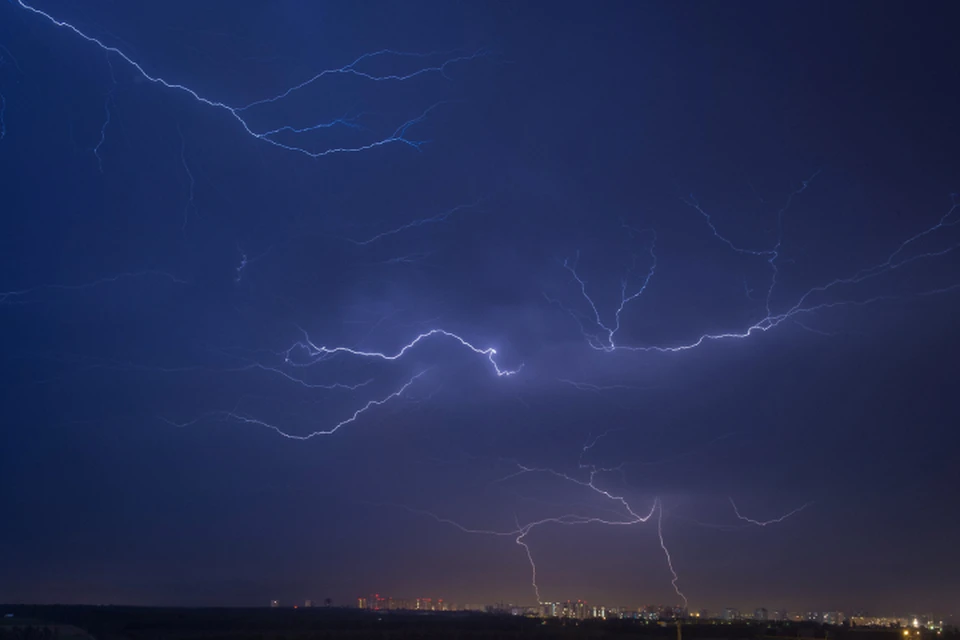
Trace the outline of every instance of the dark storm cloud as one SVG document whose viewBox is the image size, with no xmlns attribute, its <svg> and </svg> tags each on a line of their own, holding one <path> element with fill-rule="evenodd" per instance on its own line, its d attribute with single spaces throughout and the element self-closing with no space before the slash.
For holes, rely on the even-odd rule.
<svg viewBox="0 0 960 640">
<path fill-rule="evenodd" d="M 39 4 L 127 53 L 149 70 L 236 105 L 268 96 L 370 51 L 476 51 L 489 46 L 490 55 L 408 82 L 380 83 L 346 75 L 312 85 L 275 110 L 250 116 L 297 126 L 362 113 L 362 127 L 317 132 L 296 140 L 319 147 L 368 141 L 440 101 L 447 101 L 414 130 L 422 149 L 400 144 L 313 160 L 253 139 L 228 114 L 147 82 L 125 62 L 9 3 L 0 9 L 0 80 L 6 135 L 0 142 L 0 289 L 11 292 L 146 271 L 169 274 L 0 298 L 4 444 L 0 449 L 1 540 L 12 575 L 0 588 L 0 600 L 188 604 L 251 604 L 330 596 L 340 603 L 373 591 L 467 602 L 533 601 L 527 557 L 512 538 L 468 534 L 399 505 L 430 511 L 474 529 L 512 530 L 517 521 L 609 506 L 588 489 L 542 473 L 503 480 L 522 464 L 577 473 L 579 463 L 623 468 L 607 480 L 640 511 L 662 499 L 665 537 L 690 605 L 946 610 L 958 553 L 942 532 L 956 526 L 953 498 L 956 408 L 949 383 L 957 375 L 956 295 L 915 296 L 959 282 L 953 254 L 915 263 L 815 301 L 894 299 L 822 310 L 741 340 L 714 341 L 678 354 L 591 350 L 574 316 L 593 313 L 563 261 L 574 259 L 605 324 L 613 321 L 625 272 L 632 291 L 647 274 L 651 237 L 625 229 L 656 229 L 656 271 L 646 291 L 624 310 L 618 345 L 688 345 L 705 333 L 739 332 L 764 317 L 768 258 L 730 250 L 689 202 L 692 194 L 722 235 L 738 246 L 765 249 L 777 241 L 777 211 L 816 173 L 785 213 L 774 311 L 784 311 L 810 288 L 883 262 L 902 240 L 937 223 L 957 188 L 957 52 L 946 7 L 734 4 L 510 7 L 484 3 L 139 6 Z M 544 599 L 586 598 L 611 604 L 675 601 L 655 527 L 551 526 L 529 534 Z M 497 378 L 493 364 L 449 337 L 431 338 L 397 361 L 366 361 L 340 355 L 311 368 L 306 350 L 285 351 L 297 341 L 394 353 L 423 331 L 439 326 L 497 354 L 496 363 L 521 374 Z M 328 428 L 422 372 L 410 391 L 330 435 L 296 442 L 258 424 L 222 418 L 238 412 L 297 435 Z M 730 497 L 752 518 L 767 519 L 810 505 L 778 526 L 737 528 Z M 955 247 L 957 227 L 948 226 L 910 246 L 916 253 Z M 357 390 L 306 388 L 276 371 L 316 384 L 373 382 Z M 583 444 L 611 431 L 582 457 Z"/>
</svg>

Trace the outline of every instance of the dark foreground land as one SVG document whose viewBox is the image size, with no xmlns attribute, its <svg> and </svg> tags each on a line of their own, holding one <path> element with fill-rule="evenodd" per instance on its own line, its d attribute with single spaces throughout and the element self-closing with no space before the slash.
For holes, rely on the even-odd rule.
<svg viewBox="0 0 960 640">
<path fill-rule="evenodd" d="M 163 608 L 0 605 L 0 614 L 13 614 L 14 618 L 0 618 L 0 640 L 89 640 L 90 635 L 97 640 L 254 640 L 424 639 L 478 640 L 527 638 L 541 640 L 585 638 L 595 639 L 641 637 L 670 640 L 677 637 L 676 626 L 628 620 L 588 621 L 542 620 L 500 615 L 471 613 L 425 614 L 393 612 L 377 613 L 346 609 L 244 609 L 240 608 L 194 609 Z M 682 640 L 764 640 L 774 638 L 822 638 L 832 640 L 903 640 L 900 629 L 854 629 L 807 624 L 701 624 L 683 623 Z M 945 632 L 941 635 L 922 632 L 909 640 L 960 640 L 960 634 Z"/>
</svg>

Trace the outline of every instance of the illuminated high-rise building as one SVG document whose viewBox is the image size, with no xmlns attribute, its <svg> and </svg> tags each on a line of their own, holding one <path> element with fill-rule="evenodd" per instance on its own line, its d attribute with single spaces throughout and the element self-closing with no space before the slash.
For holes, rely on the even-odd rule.
<svg viewBox="0 0 960 640">
<path fill-rule="evenodd" d="M 830 625 L 840 625 L 844 623 L 845 617 L 843 613 L 835 611 L 823 613 L 823 623 Z"/>
<path fill-rule="evenodd" d="M 580 620 L 583 620 L 587 618 L 588 608 L 586 602 L 578 600 L 576 604 L 576 608 L 575 617 Z"/>
<path fill-rule="evenodd" d="M 764 622 L 768 621 L 768 612 L 766 608 L 757 608 L 754 613 L 754 620 L 758 622 Z"/>
</svg>

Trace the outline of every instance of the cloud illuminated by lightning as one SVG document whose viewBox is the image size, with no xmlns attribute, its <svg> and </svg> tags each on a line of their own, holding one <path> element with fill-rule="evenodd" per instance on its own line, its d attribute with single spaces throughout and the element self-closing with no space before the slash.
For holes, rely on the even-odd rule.
<svg viewBox="0 0 960 640">
<path fill-rule="evenodd" d="M 735 252 L 764 259 L 772 270 L 765 298 L 766 316 L 751 325 L 726 332 L 706 334 L 675 345 L 621 345 L 617 339 L 628 307 L 646 292 L 657 272 L 656 233 L 652 231 L 644 270 L 636 273 L 638 258 L 620 281 L 619 300 L 611 314 L 603 314 L 589 292 L 588 282 L 578 270 L 580 255 L 561 264 L 574 280 L 590 313 L 583 315 L 555 300 L 551 300 L 576 319 L 590 347 L 596 351 L 677 352 L 693 349 L 711 341 L 746 338 L 773 329 L 788 320 L 803 326 L 797 316 L 844 305 L 864 305 L 897 297 L 880 295 L 865 299 L 817 300 L 818 295 L 884 275 L 917 262 L 946 256 L 960 245 L 907 255 L 922 240 L 959 223 L 957 195 L 951 196 L 952 207 L 935 223 L 902 242 L 881 262 L 807 290 L 783 311 L 773 311 L 773 299 L 779 276 L 778 266 L 784 237 L 784 218 L 793 200 L 807 189 L 817 172 L 788 196 L 786 204 L 777 212 L 777 239 L 770 248 L 748 250 L 721 233 L 713 218 L 692 195 L 685 202 L 702 215 L 715 238 Z M 401 82 L 432 73 L 446 78 L 449 67 L 487 56 L 489 52 L 422 54 L 383 50 L 365 54 L 343 67 L 325 70 L 275 95 L 237 107 L 206 97 L 194 89 L 149 73 L 124 52 L 21 0 L 12 0 L 16 5 L 122 59 L 148 82 L 185 94 L 203 105 L 229 114 L 248 136 L 276 147 L 315 158 L 340 153 L 354 153 L 396 143 L 419 149 L 422 143 L 409 137 L 409 131 L 445 102 L 435 103 L 385 136 L 359 146 L 312 149 L 301 143 L 282 142 L 314 131 L 336 127 L 360 129 L 356 117 L 342 117 L 305 126 L 286 124 L 256 130 L 250 122 L 252 112 L 279 102 L 328 76 L 351 76 L 374 82 Z M 635 510 L 625 496 L 600 484 L 604 474 L 622 471 L 622 466 L 609 468 L 583 463 L 585 457 L 609 431 L 583 445 L 577 471 L 588 473 L 586 479 L 548 468 L 533 467 L 515 463 L 517 469 L 498 483 L 532 474 L 544 474 L 588 490 L 624 511 L 621 518 L 604 518 L 570 513 L 523 523 L 516 517 L 513 531 L 471 529 L 428 512 L 423 512 L 466 533 L 510 537 L 523 548 L 531 568 L 531 584 L 538 602 L 542 602 L 535 560 L 528 538 L 535 528 L 549 524 L 627 526 L 647 523 L 655 514 L 659 542 L 671 575 L 671 585 L 686 607 L 689 601 L 679 586 L 679 577 L 664 538 L 662 499 L 655 497 L 649 510 Z M 496 348 L 479 346 L 454 332 L 432 327 L 393 351 L 370 351 L 344 346 L 320 346 L 307 336 L 281 353 L 284 366 L 309 367 L 336 357 L 398 361 L 421 343 L 432 338 L 448 339 L 489 362 L 497 378 L 511 377 L 522 370 L 501 365 Z M 165 421 L 183 428 L 208 418 L 263 427 L 285 438 L 301 441 L 334 434 L 369 412 L 400 398 L 427 372 L 420 371 L 390 393 L 366 401 L 341 420 L 301 436 L 240 410 L 239 405 L 228 411 L 212 411 L 187 422 Z M 22 304 L 37 300 L 33 295 L 45 290 L 81 290 L 131 277 L 163 276 L 180 285 L 186 282 L 163 272 L 148 271 L 118 275 L 78 285 L 45 285 L 0 293 L 0 304 Z M 257 362 L 219 371 L 264 370 L 309 389 L 357 391 L 371 382 L 315 384 L 280 367 Z M 479 206 L 476 202 L 400 225 L 364 239 L 349 241 L 362 247 L 423 226 L 445 222 L 452 216 Z M 404 74 L 374 74 L 359 66 L 380 57 L 420 60 L 424 65 Z M 189 180 L 189 197 L 184 209 L 184 227 L 193 208 L 195 182 L 186 157 L 186 144 L 179 126 L 181 163 Z M 736 518 L 749 524 L 764 527 L 781 522 L 805 509 L 809 503 L 770 521 L 744 517 L 730 497 Z M 105 117 L 94 152 L 102 173 L 101 150 L 111 120 L 112 90 L 104 103 Z M 582 390 L 628 389 L 626 385 L 601 386 L 564 379 L 565 383 Z M 6 98 L 0 93 L 0 140 L 6 135 Z M 250 261 L 243 251 L 236 272 L 237 284 Z M 916 294 L 930 295 L 958 290 L 960 284 Z M 392 262 L 411 262 L 422 259 L 424 254 L 410 254 Z M 187 369 L 146 368 L 142 370 L 175 372 Z M 293 361 L 294 353 L 307 358 L 305 363 Z M 624 225 L 633 236 L 640 231 Z M 752 291 L 743 283 L 749 298 Z"/>
<path fill-rule="evenodd" d="M 772 269 L 766 296 L 766 317 L 738 331 L 702 335 L 686 343 L 670 346 L 654 345 L 640 346 L 618 345 L 617 338 L 626 308 L 646 291 L 657 270 L 656 235 L 649 247 L 649 264 L 644 275 L 631 285 L 632 269 L 621 279 L 620 298 L 610 320 L 605 320 L 588 290 L 587 282 L 577 271 L 579 256 L 562 264 L 577 284 L 582 297 L 592 313 L 586 318 L 567 309 L 577 320 L 592 349 L 609 352 L 614 350 L 676 352 L 695 348 L 708 341 L 746 338 L 758 332 L 765 332 L 798 315 L 846 304 L 868 304 L 891 296 L 878 296 L 865 300 L 845 300 L 810 303 L 812 297 L 843 285 L 855 285 L 919 261 L 944 256 L 959 246 L 905 256 L 907 250 L 920 240 L 960 222 L 955 214 L 960 205 L 954 195 L 951 208 L 936 223 L 903 241 L 884 261 L 805 291 L 787 310 L 776 313 L 771 308 L 779 273 L 777 266 L 783 240 L 783 218 L 794 197 L 805 191 L 815 174 L 789 196 L 785 205 L 777 213 L 777 238 L 771 249 L 746 249 L 720 232 L 712 217 L 692 195 L 686 202 L 701 214 L 715 237 L 735 252 L 764 258 Z M 363 151 L 398 142 L 418 149 L 421 143 L 408 138 L 408 132 L 442 102 L 429 107 L 418 116 L 403 123 L 387 136 L 363 145 L 312 150 L 300 144 L 280 142 L 279 134 L 299 134 L 335 126 L 356 126 L 352 120 L 345 117 L 300 128 L 286 124 L 258 132 L 249 122 L 247 112 L 282 100 L 329 75 L 350 75 L 377 82 L 404 81 L 433 72 L 444 77 L 449 66 L 488 54 L 482 51 L 467 55 L 451 55 L 439 64 L 429 64 L 406 74 L 376 74 L 357 68 L 360 64 L 382 56 L 428 60 L 433 54 L 415 54 L 386 50 L 365 54 L 343 67 L 325 70 L 275 95 L 238 107 L 205 97 L 193 89 L 150 73 L 125 53 L 21 0 L 15 0 L 18 6 L 125 60 L 147 81 L 187 94 L 199 103 L 229 113 L 249 136 L 277 147 L 316 158 L 337 153 Z M 569 514 L 540 520 L 521 525 L 518 517 L 514 531 L 497 532 L 462 529 L 466 532 L 513 536 L 516 544 L 523 547 L 531 566 L 533 590 L 540 602 L 534 558 L 526 538 L 537 526 L 551 523 L 567 525 L 597 523 L 608 525 L 630 525 L 647 522 L 656 512 L 659 541 L 672 576 L 671 584 L 687 606 L 687 597 L 680 591 L 673 561 L 663 537 L 663 505 L 658 497 L 647 514 L 636 513 L 625 498 L 597 485 L 597 475 L 614 470 L 583 464 L 583 456 L 596 444 L 597 438 L 583 448 L 578 467 L 589 472 L 587 481 L 554 470 L 517 465 L 518 471 L 510 478 L 532 473 L 545 473 L 593 491 L 605 499 L 619 504 L 627 513 L 623 519 L 613 520 Z M 308 338 L 285 351 L 287 363 L 294 348 L 304 351 L 312 364 L 336 355 L 390 361 L 399 359 L 421 342 L 434 336 L 448 338 L 489 361 L 498 377 L 512 376 L 521 370 L 503 368 L 498 362 L 496 348 L 477 346 L 457 334 L 436 327 L 418 335 L 393 353 L 317 345 Z M 213 412 L 206 415 L 267 428 L 288 439 L 307 440 L 320 435 L 331 435 L 372 409 L 399 397 L 423 375 L 423 371 L 386 396 L 368 401 L 344 420 L 304 435 L 294 435 L 279 427 L 239 411 Z M 29 295 L 44 289 L 77 290 L 145 274 L 163 275 L 178 283 L 184 282 L 161 272 L 143 272 L 116 276 L 78 285 L 47 285 L 0 293 L 0 303 L 10 304 L 28 301 Z M 361 247 L 417 227 L 440 222 L 473 205 L 463 205 L 430 217 L 419 219 L 362 240 L 351 241 Z M 765 521 L 744 517 L 731 497 L 730 502 L 738 519 L 760 527 L 780 522 L 809 506 L 802 506 L 778 518 Z M 111 120 L 112 91 L 105 101 L 105 119 L 94 152 L 102 172 L 102 160 L 99 153 Z M 184 226 L 193 200 L 193 176 L 187 164 L 182 136 L 181 159 L 190 181 L 190 194 L 184 217 Z M 5 135 L 6 98 L 0 95 L 0 139 Z M 279 369 L 256 365 L 297 383 L 317 388 Z M 247 261 L 245 253 L 237 272 L 238 279 Z M 593 388 L 580 383 L 567 382 L 579 388 Z M 356 390 L 359 386 L 337 385 Z M 951 291 L 955 286 L 935 291 Z"/>
<path fill-rule="evenodd" d="M 586 280 L 578 273 L 578 257 L 562 264 L 576 283 L 591 312 L 587 318 L 562 305 L 578 322 L 591 348 L 602 351 L 617 350 L 675 352 L 695 348 L 708 341 L 746 338 L 756 333 L 765 332 L 798 315 L 846 304 L 866 304 L 886 298 L 882 296 L 864 300 L 848 300 L 810 303 L 810 297 L 844 284 L 855 284 L 917 261 L 944 255 L 957 247 L 905 257 L 904 252 L 918 240 L 956 223 L 957 200 L 938 223 L 916 234 L 897 247 L 884 262 L 866 268 L 847 278 L 840 278 L 810 289 L 785 311 L 774 313 L 771 308 L 772 295 L 777 283 L 777 264 L 783 239 L 783 219 L 794 198 L 805 191 L 817 173 L 790 194 L 785 205 L 777 212 L 777 237 L 772 247 L 765 249 L 743 248 L 720 231 L 712 216 L 692 195 L 686 202 L 702 215 L 714 236 L 737 253 L 761 257 L 771 265 L 772 273 L 766 297 L 767 313 L 764 318 L 746 327 L 728 332 L 705 334 L 684 343 L 671 345 L 622 345 L 617 340 L 627 307 L 641 296 L 651 284 L 657 270 L 656 235 L 653 231 L 645 273 L 636 276 L 632 267 L 620 281 L 620 298 L 609 320 L 604 320 L 598 306 L 589 293 Z M 296 134 L 335 124 L 354 126 L 354 119 L 342 118 L 308 127 L 296 127 L 286 124 L 265 130 L 255 130 L 249 122 L 249 112 L 289 98 L 296 92 L 329 76 L 348 75 L 374 82 L 400 82 L 431 73 L 445 77 L 450 66 L 488 56 L 490 52 L 421 54 L 386 49 L 362 55 L 343 67 L 324 70 L 272 96 L 235 107 L 210 98 L 192 88 L 150 73 L 138 62 L 119 49 L 108 45 L 68 22 L 60 20 L 23 0 L 13 0 L 17 6 L 122 59 L 147 81 L 186 94 L 199 103 L 229 113 L 248 135 L 278 147 L 316 157 L 341 152 L 354 152 L 396 142 L 419 146 L 406 136 L 408 129 L 424 119 L 437 105 L 430 106 L 419 116 L 405 122 L 389 136 L 365 145 L 348 148 L 332 148 L 315 151 L 300 145 L 280 142 L 275 136 L 282 132 Z M 338 354 L 362 358 L 398 359 L 423 340 L 432 336 L 443 336 L 453 339 L 476 354 L 486 357 L 499 377 L 516 374 L 520 369 L 507 369 L 498 365 L 496 349 L 478 347 L 461 336 L 440 328 L 434 328 L 415 337 L 395 353 L 364 351 L 347 347 L 320 347 L 308 340 L 294 346 L 304 349 L 315 361 Z M 363 246 L 413 228 L 442 221 L 476 204 L 460 206 L 433 216 L 422 218 L 353 243 Z M 365 70 L 361 65 L 378 58 L 408 59 L 425 63 L 410 72 L 379 74 Z M 181 144 L 181 160 L 192 185 L 183 221 L 193 203 L 193 179 Z M 8 303 L 31 290 L 0 293 L 0 302 Z M 623 224 L 632 236 L 643 232 Z M 109 105 L 101 135 L 109 122 Z M 584 383 L 570 383 L 588 389 Z"/>
</svg>

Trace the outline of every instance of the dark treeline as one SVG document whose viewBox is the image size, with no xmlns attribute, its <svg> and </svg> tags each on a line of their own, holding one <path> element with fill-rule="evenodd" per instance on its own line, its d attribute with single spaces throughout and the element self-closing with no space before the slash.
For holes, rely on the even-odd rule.
<svg viewBox="0 0 960 640">
<path fill-rule="evenodd" d="M 542 640 L 584 638 L 593 639 L 643 637 L 659 640 L 672 640 L 678 636 L 676 626 L 629 620 L 543 620 L 520 617 L 472 613 L 424 614 L 366 612 L 348 609 L 299 609 L 235 608 L 201 609 L 51 606 L 7 606 L 0 609 L 4 613 L 12 613 L 18 617 L 0 625 L 0 640 L 67 640 L 57 629 L 57 625 L 70 625 L 84 630 L 98 640 L 329 640 L 370 638 L 387 640 L 434 639 L 472 640 L 528 638 Z M 890 629 L 853 629 L 812 624 L 699 624 L 685 623 L 682 628 L 683 640 L 763 640 L 791 638 L 821 638 L 827 640 L 901 640 L 900 630 Z M 960 640 L 956 630 L 947 630 L 942 635 L 928 634 L 911 637 L 920 640 Z M 15 626 L 17 619 L 32 618 L 29 625 Z"/>
<path fill-rule="evenodd" d="M 22 626 L 0 626 L 0 640 L 59 640 L 60 636 L 59 629 L 43 625 L 40 623 L 29 623 Z"/>
</svg>

